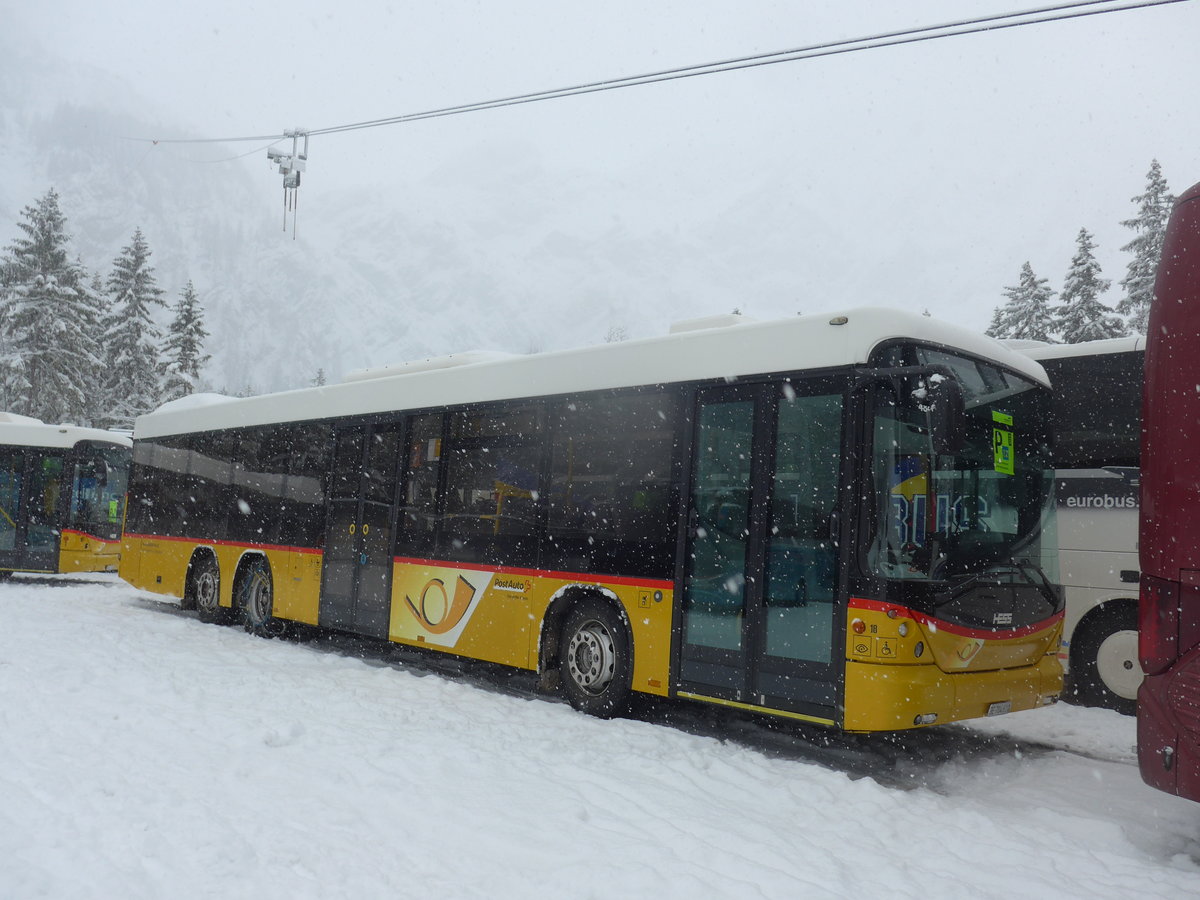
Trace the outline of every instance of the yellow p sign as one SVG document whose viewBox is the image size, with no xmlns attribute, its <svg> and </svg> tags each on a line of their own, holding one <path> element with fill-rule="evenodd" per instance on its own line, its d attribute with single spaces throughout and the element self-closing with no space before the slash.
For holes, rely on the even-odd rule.
<svg viewBox="0 0 1200 900">
<path fill-rule="evenodd" d="M 1003 474 L 1015 475 L 1015 456 L 1014 435 L 1012 430 L 1013 420 L 1011 416 L 993 410 L 993 436 L 994 470 Z"/>
</svg>

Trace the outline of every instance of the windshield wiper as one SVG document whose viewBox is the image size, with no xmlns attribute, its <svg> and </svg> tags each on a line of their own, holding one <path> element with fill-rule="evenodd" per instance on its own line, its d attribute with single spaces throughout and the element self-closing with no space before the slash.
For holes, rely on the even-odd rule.
<svg viewBox="0 0 1200 900">
<path fill-rule="evenodd" d="M 1015 560 L 1011 562 L 991 564 L 986 570 L 973 574 L 951 587 L 945 596 L 934 604 L 934 608 L 938 609 L 958 599 L 990 575 L 998 575 L 1006 572 L 1020 574 L 1026 582 L 1035 586 L 1042 597 L 1054 611 L 1058 609 L 1059 601 L 1053 585 L 1039 565 L 1029 560 Z M 1037 577 L 1031 576 L 1030 571 Z M 1002 584 L 997 580 L 997 585 Z"/>
<path fill-rule="evenodd" d="M 1028 578 L 1028 571 L 1032 571 L 1040 579 L 1039 590 L 1053 610 L 1057 610 L 1059 603 L 1059 599 L 1053 585 L 1048 578 L 1041 566 L 1028 559 L 1014 561 L 1015 566 Z M 1030 583 L 1035 583 L 1033 579 L 1029 578 Z"/>
</svg>

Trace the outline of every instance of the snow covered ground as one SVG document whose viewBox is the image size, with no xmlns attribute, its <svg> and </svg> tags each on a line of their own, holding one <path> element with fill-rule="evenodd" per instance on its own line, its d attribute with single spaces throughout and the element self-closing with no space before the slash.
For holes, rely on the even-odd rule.
<svg viewBox="0 0 1200 900">
<path fill-rule="evenodd" d="M 0 585 L 0 898 L 567 897 L 742 898 L 801 897 L 1187 897 L 1200 895 L 1200 805 L 1157 793 L 1141 784 L 1134 760 L 1134 722 L 1112 713 L 1065 706 L 888 739 L 838 738 L 691 705 L 647 704 L 636 719 L 601 722 L 534 695 L 529 680 L 474 666 L 457 675 L 389 648 L 325 637 L 302 645 L 204 625 L 172 604 L 104 577 L 18 578 Z"/>
</svg>

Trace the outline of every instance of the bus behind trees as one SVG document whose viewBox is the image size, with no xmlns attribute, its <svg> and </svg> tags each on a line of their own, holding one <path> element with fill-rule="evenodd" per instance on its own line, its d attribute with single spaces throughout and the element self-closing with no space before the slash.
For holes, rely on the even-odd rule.
<svg viewBox="0 0 1200 900">
<path fill-rule="evenodd" d="M 1168 223 L 1149 316 L 1143 405 L 1141 511 L 1139 542 L 1141 566 L 1139 655 L 1146 677 L 1138 693 L 1138 754 L 1142 778 L 1156 788 L 1200 801 L 1200 183 L 1179 198 Z"/>
<path fill-rule="evenodd" d="M 269 637 L 301 624 L 532 670 L 585 713 L 619 715 L 635 693 L 684 698 L 864 732 L 903 729 L 1048 705 L 1060 695 L 1063 674 L 1056 657 L 1063 614 L 1053 539 L 1051 393 L 1041 366 L 987 338 L 904 313 L 870 309 L 762 323 L 731 317 L 686 323 L 664 337 L 533 356 L 460 355 L 358 373 L 337 385 L 222 402 L 185 398 L 137 420 L 121 576 L 137 587 L 179 597 L 206 622 L 236 622 Z"/>
<path fill-rule="evenodd" d="M 51 425 L 29 417 L 0 412 L 0 578 L 8 578 L 15 572 L 50 573 L 116 571 L 120 548 L 121 529 L 131 450 L 130 438 L 116 433 L 67 425 Z"/>
<path fill-rule="evenodd" d="M 1070 675 L 1068 696 L 1086 705 L 1104 706 L 1133 716 L 1143 672 L 1138 660 L 1137 614 L 1140 570 L 1137 541 L 1142 397 L 1145 337 L 1131 337 L 1078 343 L 1024 347 L 1022 351 L 1043 365 L 1054 389 L 1056 495 L 1060 577 L 1065 590 L 1066 610 L 1061 658 Z"/>
</svg>

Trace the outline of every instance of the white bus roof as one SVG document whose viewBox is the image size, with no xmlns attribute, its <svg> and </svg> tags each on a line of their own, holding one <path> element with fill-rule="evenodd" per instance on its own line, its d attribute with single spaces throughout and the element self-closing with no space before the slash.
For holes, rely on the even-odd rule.
<svg viewBox="0 0 1200 900">
<path fill-rule="evenodd" d="M 1146 345 L 1145 336 L 1137 336 L 1064 344 L 1051 344 L 1039 342 L 1032 346 L 1013 346 L 1032 342 L 1003 342 L 1036 360 L 1042 360 L 1143 351 Z"/>
<path fill-rule="evenodd" d="M 908 339 L 955 348 L 1013 369 L 1041 384 L 1049 384 L 1041 365 L 982 334 L 906 312 L 881 308 L 860 308 L 847 311 L 769 321 L 743 321 L 723 327 L 699 328 L 665 336 L 531 355 L 462 354 L 356 373 L 344 383 L 182 408 L 163 408 L 136 419 L 134 435 L 139 438 L 257 425 L 571 393 L 587 391 L 865 364 L 876 346 L 893 339 Z"/>
<path fill-rule="evenodd" d="M 61 425 L 47 424 L 38 419 L 0 411 L 0 445 L 14 445 L 53 448 L 69 448 L 84 440 L 109 443 L 129 448 L 132 443 L 129 437 L 120 433 L 71 425 Z"/>
</svg>

